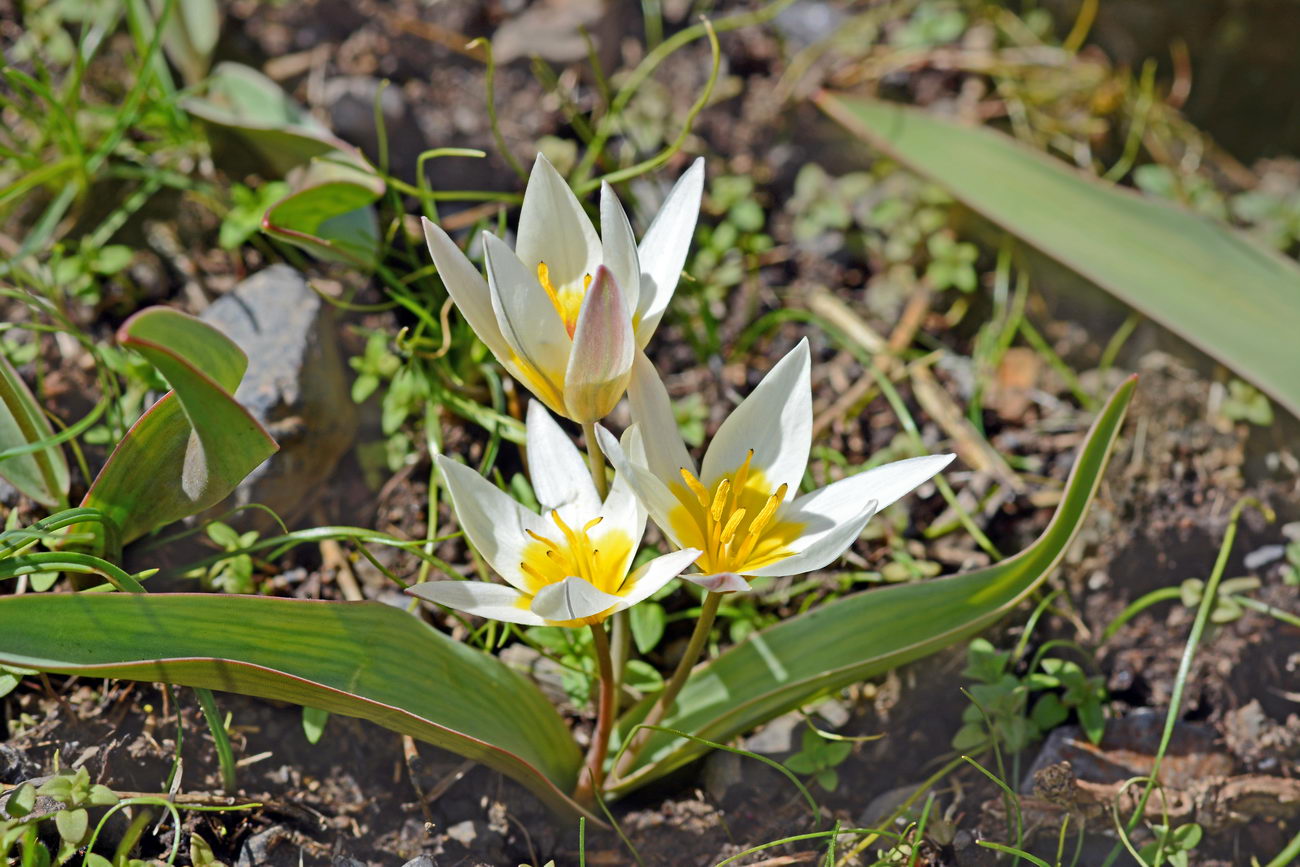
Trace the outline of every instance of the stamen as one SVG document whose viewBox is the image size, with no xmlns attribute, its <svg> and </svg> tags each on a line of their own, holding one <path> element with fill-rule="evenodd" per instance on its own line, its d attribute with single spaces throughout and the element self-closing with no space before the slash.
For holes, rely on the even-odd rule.
<svg viewBox="0 0 1300 867">
<path fill-rule="evenodd" d="M 525 529 L 525 533 L 535 540 L 547 546 L 551 549 L 557 549 L 560 547 L 556 542 L 529 529 Z"/>
<path fill-rule="evenodd" d="M 721 545 L 729 545 L 732 541 L 736 532 L 746 513 L 746 510 L 742 508 L 734 512 L 730 517 L 723 528 L 720 538 Z"/>
<path fill-rule="evenodd" d="M 598 516 L 584 524 L 582 530 L 584 533 L 592 529 L 603 521 L 603 516 Z"/>
<path fill-rule="evenodd" d="M 526 575 L 535 581 L 541 586 L 545 586 L 551 583 L 540 571 L 525 562 L 521 562 L 519 565 L 520 570 Z"/>
<path fill-rule="evenodd" d="M 747 482 L 750 469 L 751 462 L 754 455 L 754 451 L 751 447 L 748 451 L 745 459 L 737 470 L 734 476 L 733 489 L 735 501 L 733 504 L 733 508 L 738 506 Z"/>
<path fill-rule="evenodd" d="M 763 531 L 772 518 L 783 501 L 789 485 L 784 482 L 767 500 L 747 529 L 746 536 L 736 557 L 737 563 L 743 563 L 750 555 L 761 538 Z"/>
<path fill-rule="evenodd" d="M 538 279 L 542 287 L 546 292 L 557 312 L 564 318 L 564 310 L 557 293 L 549 277 L 549 268 L 543 261 L 537 265 L 537 273 Z"/>
<path fill-rule="evenodd" d="M 719 522 L 724 509 L 731 489 L 731 485 L 730 480 L 723 478 L 718 484 L 714 495 L 712 504 L 710 508 L 710 517 L 715 522 Z"/>
<path fill-rule="evenodd" d="M 560 516 L 557 510 L 552 510 L 550 514 L 553 521 L 561 531 L 565 539 L 571 547 L 576 547 L 578 539 L 577 535 L 563 520 Z"/>
<path fill-rule="evenodd" d="M 589 289 L 593 281 L 593 276 L 590 274 L 585 274 L 583 280 L 583 286 L 584 292 Z"/>
<path fill-rule="evenodd" d="M 710 501 L 709 494 L 697 477 L 689 470 L 683 467 L 679 471 L 687 487 L 696 495 L 701 507 L 708 508 Z"/>
</svg>

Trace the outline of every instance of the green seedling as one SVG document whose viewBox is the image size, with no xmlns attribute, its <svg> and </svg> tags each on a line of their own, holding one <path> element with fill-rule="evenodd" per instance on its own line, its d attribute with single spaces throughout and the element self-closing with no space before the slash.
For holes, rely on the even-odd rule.
<svg viewBox="0 0 1300 867">
<path fill-rule="evenodd" d="M 1191 862 L 1191 854 L 1199 844 L 1203 836 L 1203 829 L 1198 823 L 1189 823 L 1174 827 L 1162 824 L 1152 824 L 1150 828 L 1156 839 L 1139 850 L 1139 854 L 1149 867 L 1161 867 L 1167 863 L 1171 867 L 1188 867 Z"/>
<path fill-rule="evenodd" d="M 1085 733 L 1093 743 L 1099 743 L 1104 730 L 1104 709 L 1108 699 L 1101 676 L 1088 676 L 1075 662 L 1050 657 L 1040 660 L 1038 669 L 1018 678 L 1010 669 L 1011 652 L 995 650 L 986 639 L 977 638 L 968 645 L 968 664 L 963 674 L 976 682 L 969 691 L 973 703 L 963 711 L 963 725 L 953 738 L 953 748 L 963 752 L 980 751 L 996 744 L 1016 754 L 1044 734 L 1067 720 L 1071 712 L 1075 713 Z M 1030 707 L 1031 699 L 1036 692 L 1040 694 Z"/>
<path fill-rule="evenodd" d="M 259 539 L 259 532 L 252 530 L 240 533 L 221 521 L 212 521 L 205 526 L 206 535 L 222 551 L 230 555 L 210 565 L 190 572 L 189 577 L 198 578 L 205 589 L 229 593 L 254 593 L 256 588 L 253 577 L 254 566 L 252 558 L 246 551 Z"/>
<path fill-rule="evenodd" d="M 1247 422 L 1264 428 L 1273 423 L 1274 415 L 1268 398 L 1252 386 L 1240 380 L 1234 379 L 1228 383 L 1227 395 L 1219 407 L 1222 415 L 1232 421 Z"/>
<path fill-rule="evenodd" d="M 852 742 L 828 739 L 813 726 L 804 727 L 801 737 L 801 749 L 785 761 L 785 766 L 795 773 L 811 777 L 823 789 L 829 792 L 835 791 L 838 786 L 839 776 L 835 769 L 847 759 L 852 751 Z"/>
</svg>

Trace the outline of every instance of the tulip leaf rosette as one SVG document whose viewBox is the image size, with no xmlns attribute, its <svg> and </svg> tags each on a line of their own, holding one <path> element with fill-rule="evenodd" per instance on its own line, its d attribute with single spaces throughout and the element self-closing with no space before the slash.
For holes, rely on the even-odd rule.
<svg viewBox="0 0 1300 867">
<path fill-rule="evenodd" d="M 437 459 L 465 535 L 507 585 L 473 581 L 441 581 L 418 584 L 407 591 L 423 599 L 483 617 L 520 624 L 577 627 L 596 624 L 650 596 L 692 563 L 700 552 L 689 548 L 655 558 L 634 571 L 630 570 L 646 524 L 646 513 L 623 476 L 616 476 L 607 497 L 601 501 L 578 449 L 543 407 L 531 401 L 527 418 L 527 448 L 530 477 L 543 513 L 533 513 L 470 468 L 442 456 Z"/>
<path fill-rule="evenodd" d="M 601 184 L 599 235 L 569 186 L 545 158 L 538 155 L 525 190 L 515 250 L 491 233 L 483 233 L 486 281 L 444 231 L 426 218 L 424 225 L 428 248 L 450 294 L 470 325 L 503 366 L 552 411 L 585 425 L 606 416 L 626 391 L 636 350 L 645 347 L 662 317 L 677 284 L 697 221 L 703 183 L 703 161 L 698 159 L 676 183 L 638 246 L 626 213 L 609 183 Z"/>
<path fill-rule="evenodd" d="M 684 577 L 710 590 L 723 592 L 749 589 L 746 577 L 795 575 L 823 568 L 839 557 L 858 537 L 871 517 L 936 474 L 954 458 L 951 454 L 918 457 L 893 462 L 858 473 L 801 496 L 796 496 L 807 466 L 812 432 L 811 359 L 806 339 L 785 356 L 725 420 L 710 443 L 698 469 L 678 432 L 666 389 L 644 354 L 638 353 L 628 394 L 633 422 L 622 444 L 601 427 L 600 444 L 621 476 L 626 477 L 656 523 L 677 547 L 701 550 L 696 573 Z"/>
</svg>

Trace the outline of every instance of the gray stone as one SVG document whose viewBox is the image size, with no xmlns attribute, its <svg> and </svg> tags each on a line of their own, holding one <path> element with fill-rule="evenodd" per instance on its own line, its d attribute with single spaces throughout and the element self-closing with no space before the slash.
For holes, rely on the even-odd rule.
<svg viewBox="0 0 1300 867">
<path fill-rule="evenodd" d="M 265 504 L 287 522 L 302 516 L 316 500 L 336 464 L 352 444 L 358 427 L 357 410 L 351 399 L 330 306 L 309 288 L 303 275 L 286 265 L 274 265 L 243 281 L 205 310 L 200 318 L 227 334 L 248 355 L 248 369 L 234 397 L 265 427 L 280 445 L 280 450 L 255 470 L 226 501 L 208 512 L 207 518 L 249 503 Z M 237 524 L 267 530 L 275 525 L 261 510 L 240 511 Z"/>
<path fill-rule="evenodd" d="M 436 863 L 431 856 L 425 854 L 417 857 L 405 863 L 402 867 L 436 867 Z"/>
<path fill-rule="evenodd" d="M 1259 569 L 1268 564 L 1283 558 L 1286 552 L 1285 546 L 1279 544 L 1263 546 L 1247 554 L 1243 560 L 1243 564 L 1246 569 L 1252 571 Z"/>
</svg>

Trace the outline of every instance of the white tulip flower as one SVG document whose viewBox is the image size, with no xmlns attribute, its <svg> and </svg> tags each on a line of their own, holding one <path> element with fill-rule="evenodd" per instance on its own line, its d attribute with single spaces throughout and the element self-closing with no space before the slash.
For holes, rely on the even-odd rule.
<svg viewBox="0 0 1300 867">
<path fill-rule="evenodd" d="M 649 597 L 693 562 L 701 551 L 686 548 L 654 559 L 628 574 L 646 525 L 646 514 L 622 475 L 616 476 L 606 499 L 601 502 L 581 454 L 544 407 L 531 400 L 527 418 L 527 450 L 530 479 L 544 514 L 534 514 L 470 468 L 440 455 L 437 459 L 450 492 L 453 508 L 468 539 L 506 584 L 450 580 L 420 583 L 407 591 L 423 599 L 483 617 L 527 625 L 555 625 L 573 627 L 594 624 Z"/>
<path fill-rule="evenodd" d="M 484 233 L 485 280 L 441 227 L 424 219 L 428 248 L 452 298 L 476 333 L 506 369 L 554 412 L 587 425 L 608 414 L 626 390 L 636 349 L 645 347 L 662 317 L 682 272 L 698 215 L 703 185 L 703 160 L 698 158 L 676 183 L 638 246 L 628 219 L 611 185 L 602 183 L 600 203 L 601 235 L 596 231 L 568 184 L 542 155 L 538 155 L 525 191 L 514 251 L 494 235 Z"/>
<path fill-rule="evenodd" d="M 633 423 L 621 444 L 604 428 L 598 430 L 601 446 L 621 477 L 626 477 L 655 522 L 677 547 L 703 550 L 696 564 L 702 574 L 683 577 L 718 593 L 750 588 L 744 576 L 789 576 L 823 568 L 839 557 L 859 536 L 870 517 L 935 475 L 955 457 L 951 454 L 918 457 L 890 463 L 847 477 L 806 495 L 795 497 L 808 462 L 812 431 L 811 358 L 806 339 L 784 357 L 720 426 L 697 469 L 680 436 L 665 387 L 647 358 L 639 352 L 628 393 Z"/>
</svg>

